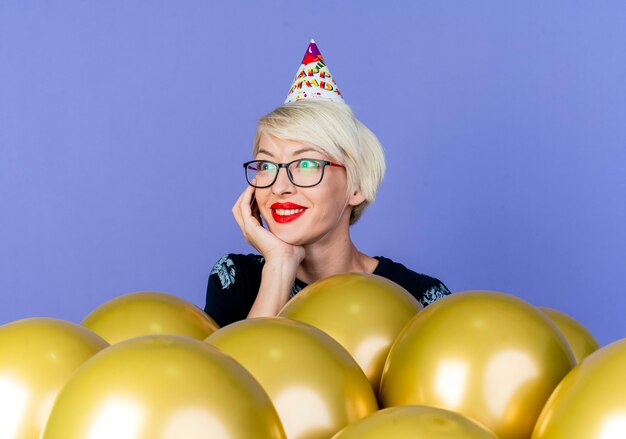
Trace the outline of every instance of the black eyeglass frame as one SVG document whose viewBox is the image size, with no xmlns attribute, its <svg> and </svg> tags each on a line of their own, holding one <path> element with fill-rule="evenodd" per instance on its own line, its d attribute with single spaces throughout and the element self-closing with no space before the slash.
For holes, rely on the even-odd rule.
<svg viewBox="0 0 626 439">
<path fill-rule="evenodd" d="M 345 166 L 331 161 L 318 159 L 300 158 L 287 163 L 277 163 L 266 160 L 255 160 L 243 163 L 246 180 L 250 186 L 257 188 L 267 188 L 272 186 L 277 180 L 280 168 L 285 168 L 289 180 L 294 186 L 304 188 L 314 187 L 322 182 L 326 165 L 327 166 L 345 168 Z M 317 183 L 310 185 L 300 185 L 294 182 L 292 173 L 289 169 L 289 166 L 295 163 L 309 160 L 321 163 L 322 167 L 320 178 Z M 267 185 L 260 186 L 253 184 L 249 179 L 247 169 L 252 163 L 269 163 L 277 166 L 277 171 L 271 183 Z"/>
</svg>

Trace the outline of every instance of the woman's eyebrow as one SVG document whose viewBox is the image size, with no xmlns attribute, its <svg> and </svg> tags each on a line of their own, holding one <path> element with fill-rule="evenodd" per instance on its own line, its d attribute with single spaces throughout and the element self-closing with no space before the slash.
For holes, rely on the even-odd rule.
<svg viewBox="0 0 626 439">
<path fill-rule="evenodd" d="M 257 154 L 265 154 L 271 156 L 269 157 L 274 157 L 274 155 L 270 152 L 266 150 L 262 149 L 259 149 L 257 152 Z"/>
<path fill-rule="evenodd" d="M 309 152 L 316 152 L 314 153 L 320 152 L 315 149 L 308 147 L 304 147 L 306 148 L 302 148 L 295 151 L 293 151 L 292 155 L 297 155 Z M 275 156 L 270 152 L 264 149 L 259 149 L 256 154 L 263 154 L 267 155 L 271 157 Z"/>
<path fill-rule="evenodd" d="M 318 151 L 312 148 L 302 148 L 293 152 L 293 155 L 298 155 L 307 152 L 318 152 Z"/>
</svg>

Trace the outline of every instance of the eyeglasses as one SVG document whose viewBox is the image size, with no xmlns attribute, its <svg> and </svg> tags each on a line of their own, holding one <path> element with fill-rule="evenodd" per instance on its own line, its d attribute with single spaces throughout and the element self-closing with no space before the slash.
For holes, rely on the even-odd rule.
<svg viewBox="0 0 626 439">
<path fill-rule="evenodd" d="M 256 160 L 244 163 L 246 178 L 248 184 L 256 188 L 266 188 L 272 186 L 276 181 L 280 168 L 285 168 L 289 179 L 293 185 L 304 188 L 318 185 L 322 180 L 326 166 L 345 168 L 345 166 L 325 160 L 313 159 L 299 159 L 286 163 L 275 163 L 270 161 L 260 160 Z"/>
</svg>

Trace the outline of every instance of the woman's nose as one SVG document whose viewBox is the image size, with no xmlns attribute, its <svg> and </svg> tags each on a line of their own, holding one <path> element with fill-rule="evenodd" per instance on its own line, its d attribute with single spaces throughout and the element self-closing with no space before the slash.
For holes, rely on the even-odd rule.
<svg viewBox="0 0 626 439">
<path fill-rule="evenodd" d="M 277 177 L 274 183 L 271 188 L 273 193 L 278 195 L 279 194 L 292 193 L 295 187 L 288 177 L 287 168 L 279 168 Z"/>
</svg>

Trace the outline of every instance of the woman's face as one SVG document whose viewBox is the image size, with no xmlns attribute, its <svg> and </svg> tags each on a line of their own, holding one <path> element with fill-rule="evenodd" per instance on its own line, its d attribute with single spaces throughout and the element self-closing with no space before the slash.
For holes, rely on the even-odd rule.
<svg viewBox="0 0 626 439">
<path fill-rule="evenodd" d="M 273 185 L 267 188 L 256 188 L 255 195 L 260 211 L 271 232 L 285 242 L 295 245 L 305 245 L 317 242 L 326 237 L 333 239 L 348 231 L 351 208 L 359 204 L 364 200 L 358 191 L 352 195 L 347 194 L 347 177 L 346 170 L 340 167 L 325 166 L 322 182 L 315 186 L 304 188 L 295 186 L 289 179 L 285 168 L 279 169 L 277 178 Z M 266 160 L 278 163 L 286 163 L 302 158 L 312 159 L 331 160 L 327 156 L 307 145 L 294 141 L 282 140 L 272 136 L 262 135 L 255 160 Z"/>
</svg>

